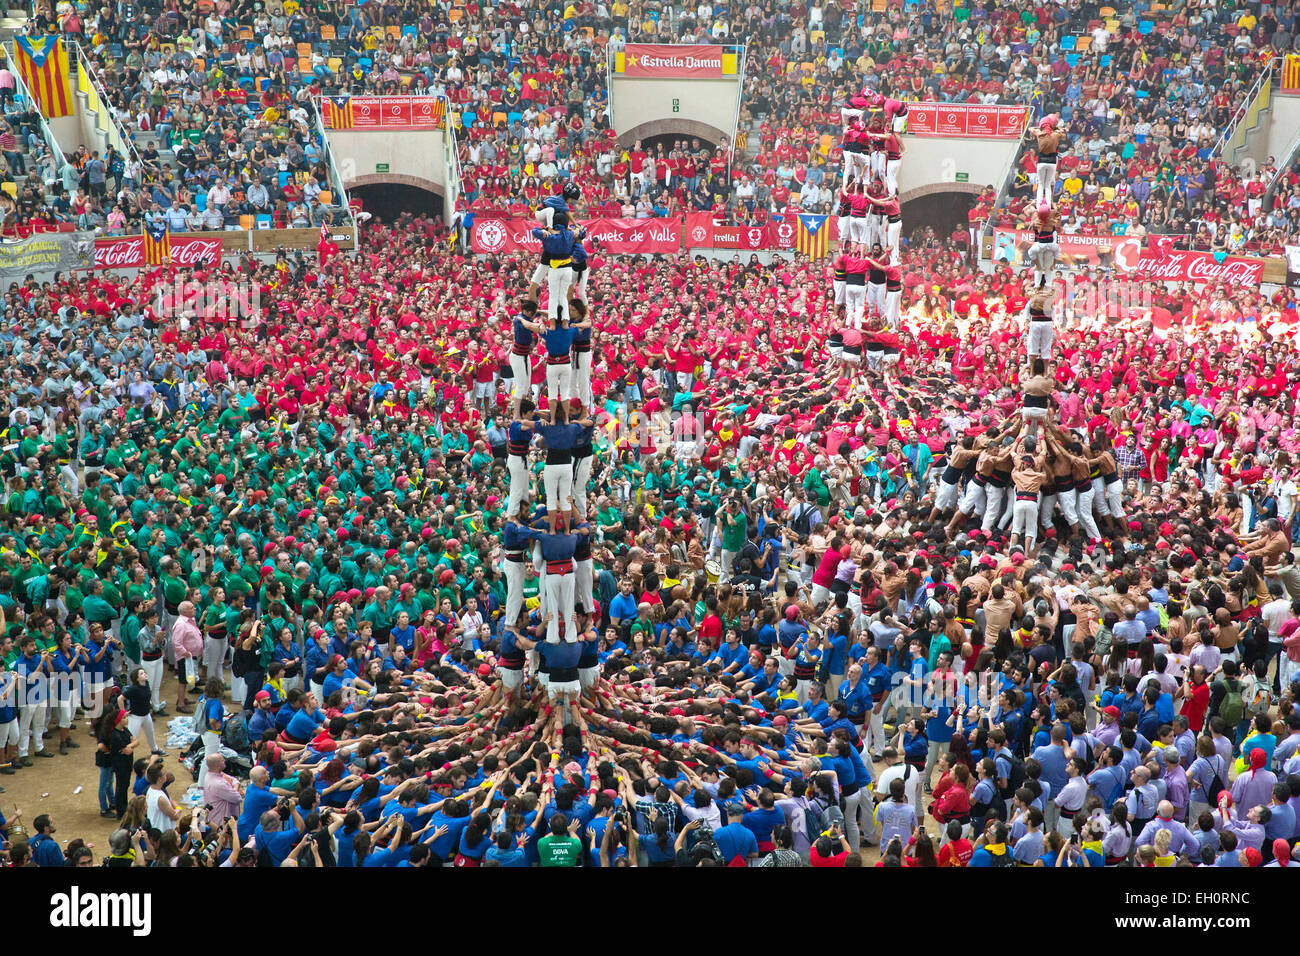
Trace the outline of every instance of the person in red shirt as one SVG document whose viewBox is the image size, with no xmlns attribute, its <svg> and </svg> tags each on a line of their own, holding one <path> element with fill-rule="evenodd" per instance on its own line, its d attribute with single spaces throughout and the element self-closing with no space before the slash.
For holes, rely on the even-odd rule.
<svg viewBox="0 0 1300 956">
<path fill-rule="evenodd" d="M 973 847 L 970 841 L 963 836 L 963 827 L 958 821 L 951 821 L 948 825 L 946 830 L 948 841 L 940 848 L 937 859 L 939 867 L 967 867 L 973 854 Z"/>
<path fill-rule="evenodd" d="M 809 849 L 809 865 L 813 867 L 844 867 L 852 849 L 841 831 L 840 824 L 836 823 L 832 825 L 827 835 L 820 836 Z"/>
</svg>

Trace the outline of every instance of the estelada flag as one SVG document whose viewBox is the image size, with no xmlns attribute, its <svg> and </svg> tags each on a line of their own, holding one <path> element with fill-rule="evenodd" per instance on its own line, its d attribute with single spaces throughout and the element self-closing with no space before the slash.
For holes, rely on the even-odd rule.
<svg viewBox="0 0 1300 956">
<path fill-rule="evenodd" d="M 73 101 L 67 52 L 58 37 L 30 37 L 20 36 L 15 38 L 15 58 L 20 76 L 35 99 L 40 110 L 48 119 L 72 115 Z"/>
<path fill-rule="evenodd" d="M 326 97 L 322 100 L 325 124 L 329 129 L 340 130 L 348 130 L 354 128 L 353 111 L 350 97 L 344 96 Z"/>
<path fill-rule="evenodd" d="M 144 260 L 147 265 L 162 265 L 170 262 L 170 242 L 169 227 L 166 221 L 145 225 L 143 241 L 144 245 Z"/>
<path fill-rule="evenodd" d="M 800 214 L 796 220 L 795 243 L 796 251 L 815 259 L 823 257 L 827 254 L 830 229 L 828 225 L 829 217 L 825 215 Z"/>
</svg>

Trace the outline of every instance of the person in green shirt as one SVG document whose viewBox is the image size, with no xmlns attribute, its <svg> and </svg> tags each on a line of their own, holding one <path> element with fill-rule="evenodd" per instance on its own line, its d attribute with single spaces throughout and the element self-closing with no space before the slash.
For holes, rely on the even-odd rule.
<svg viewBox="0 0 1300 956">
<path fill-rule="evenodd" d="M 576 832 L 582 822 L 576 816 L 571 823 L 563 812 L 556 812 L 550 820 L 550 835 L 538 839 L 538 850 L 541 867 L 572 867 L 577 865 L 581 854 L 581 840 L 576 836 Z"/>
<path fill-rule="evenodd" d="M 730 580 L 733 562 L 747 539 L 748 517 L 738 497 L 732 496 L 717 516 L 720 530 L 722 555 L 720 581 Z"/>
</svg>

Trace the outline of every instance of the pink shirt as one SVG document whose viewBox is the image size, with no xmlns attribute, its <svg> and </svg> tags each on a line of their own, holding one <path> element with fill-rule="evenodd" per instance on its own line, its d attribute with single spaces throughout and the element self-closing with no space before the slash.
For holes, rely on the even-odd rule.
<svg viewBox="0 0 1300 956">
<path fill-rule="evenodd" d="M 197 658 L 201 655 L 203 648 L 203 640 L 202 635 L 194 619 L 186 616 L 179 616 L 173 625 L 171 634 L 175 655 L 178 659 L 188 657 Z"/>
</svg>

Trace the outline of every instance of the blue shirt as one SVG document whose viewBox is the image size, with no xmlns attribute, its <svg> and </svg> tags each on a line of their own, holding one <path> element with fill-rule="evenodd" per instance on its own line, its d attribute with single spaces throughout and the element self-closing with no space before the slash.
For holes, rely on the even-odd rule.
<svg viewBox="0 0 1300 956">
<path fill-rule="evenodd" d="M 828 673 L 834 676 L 846 674 L 847 636 L 836 634 L 828 637 L 829 653 L 827 660 Z"/>
<path fill-rule="evenodd" d="M 782 811 L 774 807 L 770 809 L 757 809 L 744 814 L 741 824 L 750 830 L 758 843 L 772 843 L 772 831 L 775 826 L 785 824 L 785 817 Z"/>
<path fill-rule="evenodd" d="M 733 822 L 714 830 L 714 838 L 725 863 L 729 863 L 734 859 L 738 857 L 744 858 L 750 854 L 757 854 L 759 851 L 756 838 L 752 830 L 740 822 Z"/>
<path fill-rule="evenodd" d="M 1065 786 L 1067 779 L 1066 767 L 1068 762 L 1063 747 L 1051 744 L 1035 749 L 1032 755 L 1042 766 L 1040 781 L 1051 784 L 1051 793 L 1059 793 Z"/>
<path fill-rule="evenodd" d="M 849 717 L 863 717 L 873 704 L 867 682 L 860 678 L 855 686 L 846 681 L 840 685 L 837 696 L 840 700 L 844 701 L 848 709 L 847 713 Z"/>
<path fill-rule="evenodd" d="M 275 806 L 278 799 L 275 795 L 271 793 L 269 787 L 261 787 L 250 782 L 245 792 L 242 810 L 237 822 L 241 841 L 246 842 L 258 827 L 261 815 Z"/>
</svg>

